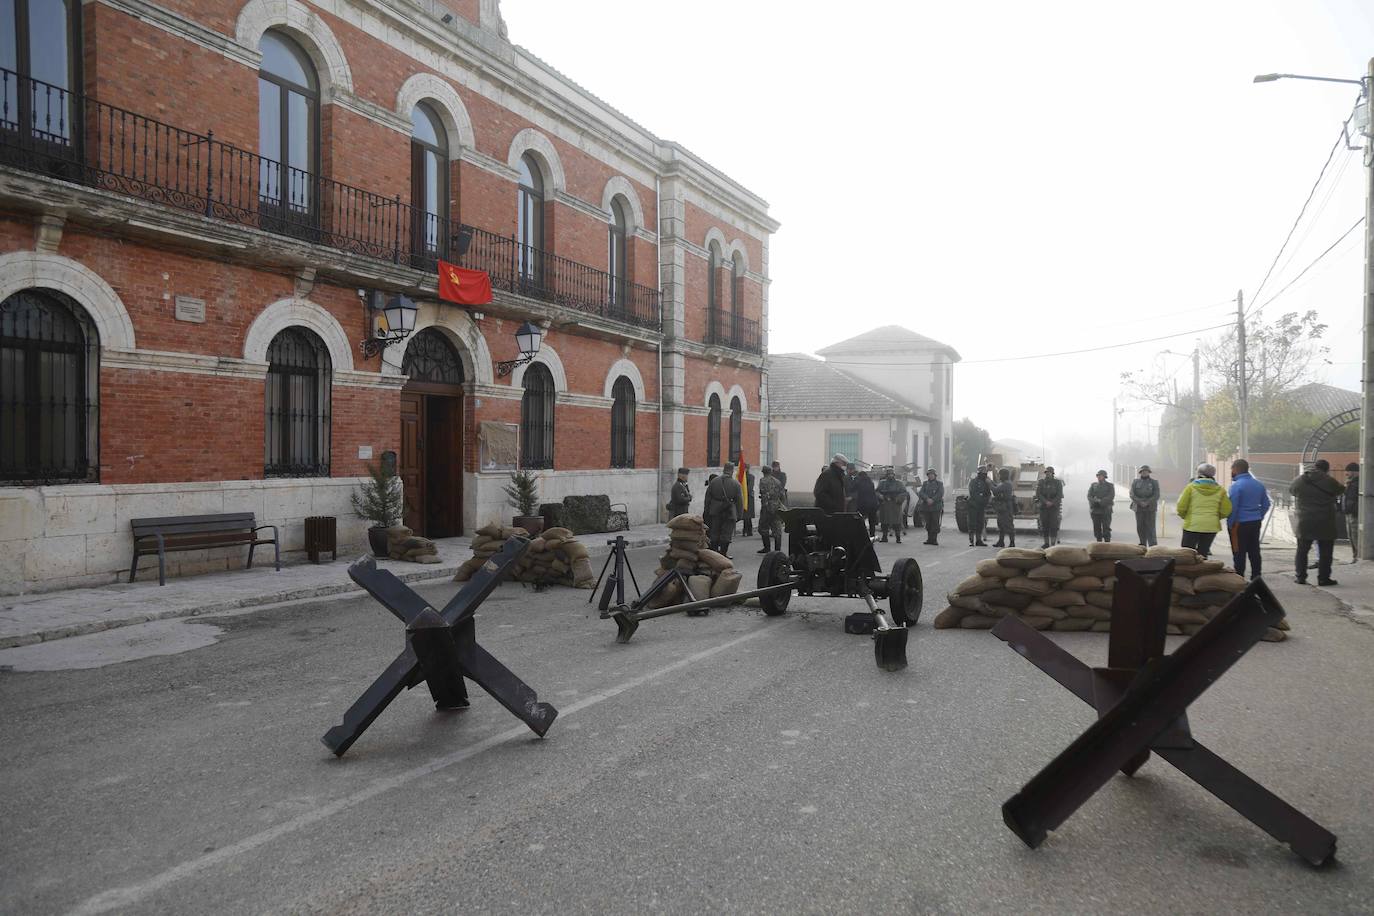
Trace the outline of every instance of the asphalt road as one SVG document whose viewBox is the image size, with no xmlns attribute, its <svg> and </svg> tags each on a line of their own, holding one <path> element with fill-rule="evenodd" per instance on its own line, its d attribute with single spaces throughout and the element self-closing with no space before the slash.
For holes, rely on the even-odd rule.
<svg viewBox="0 0 1374 916">
<path fill-rule="evenodd" d="M 1209 746 L 1338 834 L 1337 865 L 1316 871 L 1156 758 L 1135 779 L 1116 778 L 1034 852 L 1002 825 L 999 805 L 1093 720 L 1092 712 L 984 631 L 932 631 L 941 595 L 983 555 L 951 531 L 940 547 L 879 545 L 885 565 L 903 554 L 920 558 L 928 585 L 924 617 L 909 641 L 910 668 L 889 674 L 875 668 L 870 639 L 843 634 L 840 620 L 860 602 L 797 598 L 781 619 L 743 608 L 647 621 L 624 647 L 578 592 L 504 585 L 481 609 L 478 639 L 562 711 L 545 740 L 536 738 L 479 689 L 464 713 L 436 713 L 424 688 L 403 694 L 340 761 L 318 739 L 401 647 L 402 627 L 369 598 L 304 603 L 122 635 L 122 650 L 93 650 L 85 637 L 46 644 L 45 670 L 0 672 L 0 912 L 792 913 L 1021 912 L 1374 912 L 1374 821 L 1369 772 L 1374 716 L 1374 631 L 1336 614 L 1315 591 L 1277 582 L 1295 625 L 1288 643 L 1259 645 L 1194 706 L 1190 722 Z M 1092 664 L 1106 660 L 1101 634 L 1056 634 L 1056 641 Z M 736 541 L 735 558 L 752 582 L 758 540 Z M 455 587 L 435 582 L 420 591 L 443 602 Z M 653 567 L 651 550 L 631 558 L 642 578 Z M 20 658 L 0 651 L 0 667 Z"/>
</svg>

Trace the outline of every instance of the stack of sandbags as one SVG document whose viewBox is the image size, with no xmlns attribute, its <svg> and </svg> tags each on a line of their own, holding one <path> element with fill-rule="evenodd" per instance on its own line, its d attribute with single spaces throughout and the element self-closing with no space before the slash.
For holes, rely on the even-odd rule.
<svg viewBox="0 0 1374 916">
<path fill-rule="evenodd" d="M 654 580 L 675 567 L 687 577 L 687 586 L 696 600 L 733 594 L 738 591 L 743 576 L 734 569 L 732 561 L 721 554 L 708 548 L 705 522 L 700 515 L 683 514 L 672 519 L 668 524 L 670 534 L 669 549 L 660 557 Z M 648 604 L 652 608 L 664 607 L 685 602 L 689 599 L 679 580 L 674 580 Z"/>
<path fill-rule="evenodd" d="M 592 588 L 595 582 L 587 547 L 576 540 L 570 529 L 554 526 L 531 540 L 529 548 L 515 564 L 510 576 L 512 580 L 543 586 L 553 584 L 568 585 L 579 588 Z M 489 524 L 477 530 L 472 543 L 474 556 L 460 566 L 454 581 L 467 581 L 478 568 L 501 549 L 508 538 L 513 536 L 530 537 L 525 529 Z"/>
<path fill-rule="evenodd" d="M 440 563 L 436 544 L 431 539 L 410 535 L 410 529 L 403 526 L 398 526 L 388 529 L 388 554 L 390 559 L 427 564 Z"/>
<path fill-rule="evenodd" d="M 1108 632 L 1110 625 L 1116 560 L 1144 556 L 1174 558 L 1175 566 L 1167 632 L 1192 635 L 1247 585 L 1245 580 L 1217 560 L 1206 560 L 1190 548 L 1159 547 L 1147 548 L 1125 543 L 1101 542 L 1083 546 L 1058 545 L 1047 549 L 1008 548 L 977 563 L 974 575 L 960 582 L 948 596 L 949 606 L 934 618 L 935 628 L 991 629 L 1002 616 L 1015 616 L 1036 629 Z M 1288 625 L 1285 620 L 1279 629 L 1270 629 L 1264 639 L 1281 642 Z"/>
</svg>

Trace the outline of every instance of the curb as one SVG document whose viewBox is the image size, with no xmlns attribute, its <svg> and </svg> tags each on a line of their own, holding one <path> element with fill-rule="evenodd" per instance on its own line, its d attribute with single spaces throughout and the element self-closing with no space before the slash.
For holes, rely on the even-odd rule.
<svg viewBox="0 0 1374 916">
<path fill-rule="evenodd" d="M 224 600 L 198 606 L 55 627 L 12 636 L 0 637 L 0 650 L 79 636 L 166 619 L 195 617 L 316 598 L 327 597 L 350 593 L 365 594 L 351 579 L 340 583 L 290 589 L 238 599 Z M 407 583 L 449 578 L 456 574 L 461 564 L 425 566 L 417 570 L 395 573 L 400 581 Z M 634 549 L 666 545 L 670 539 L 666 536 L 627 540 L 627 548 Z M 609 546 L 588 547 L 589 557 L 602 557 L 609 553 Z"/>
</svg>

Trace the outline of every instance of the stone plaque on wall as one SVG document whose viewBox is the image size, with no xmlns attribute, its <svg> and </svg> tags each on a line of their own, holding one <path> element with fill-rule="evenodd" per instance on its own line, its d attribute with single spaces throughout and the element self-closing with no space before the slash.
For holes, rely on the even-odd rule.
<svg viewBox="0 0 1374 916">
<path fill-rule="evenodd" d="M 204 300 L 185 296 L 175 296 L 175 320 L 197 323 L 204 323 L 206 319 L 206 304 Z"/>
</svg>

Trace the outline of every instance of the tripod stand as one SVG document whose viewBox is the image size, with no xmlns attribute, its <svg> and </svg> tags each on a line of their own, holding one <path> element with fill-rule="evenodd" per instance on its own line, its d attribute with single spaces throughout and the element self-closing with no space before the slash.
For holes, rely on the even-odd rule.
<svg viewBox="0 0 1374 916">
<path fill-rule="evenodd" d="M 627 572 L 634 587 L 637 599 L 641 594 L 626 552 L 627 544 L 623 536 L 618 536 L 606 543 L 613 549 L 608 555 L 587 603 L 600 592 L 599 610 L 604 617 L 608 612 L 612 592 L 614 589 L 617 606 L 626 606 L 624 581 Z M 612 568 L 610 576 L 606 576 L 608 568 Z M 601 589 L 603 577 L 606 585 Z M 614 560 L 614 568 L 610 567 Z"/>
</svg>

